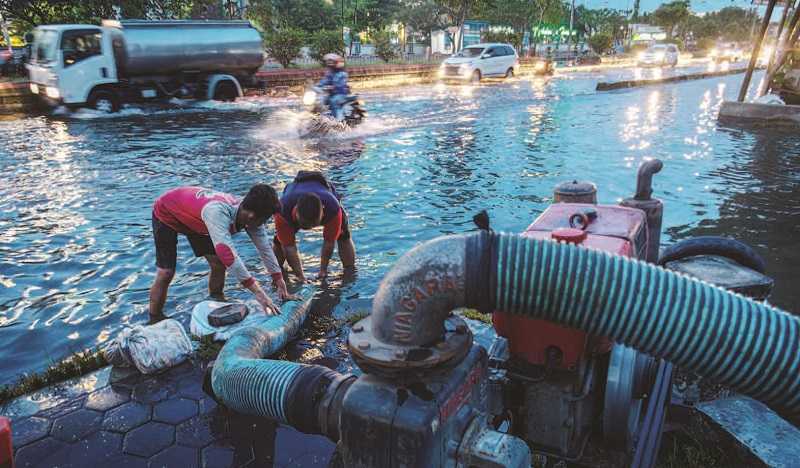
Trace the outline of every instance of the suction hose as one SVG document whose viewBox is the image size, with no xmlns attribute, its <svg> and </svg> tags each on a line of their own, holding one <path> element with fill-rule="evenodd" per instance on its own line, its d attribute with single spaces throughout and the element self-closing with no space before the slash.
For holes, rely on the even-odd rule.
<svg viewBox="0 0 800 468">
<path fill-rule="evenodd" d="M 668 361 L 763 401 L 795 422 L 800 416 L 800 319 L 786 312 L 732 293 L 704 282 L 645 263 L 578 246 L 533 239 L 517 235 L 482 232 L 468 235 L 442 237 L 418 246 L 401 258 L 383 280 L 374 300 L 370 322 L 373 348 L 396 349 L 431 348 L 445 335 L 443 322 L 454 308 L 466 306 L 489 312 L 499 310 L 547 320 L 609 338 Z M 357 359 L 366 360 L 370 357 L 351 345 L 351 351 Z"/>
<path fill-rule="evenodd" d="M 288 361 L 264 359 L 281 349 L 296 334 L 306 317 L 314 296 L 315 288 L 305 287 L 298 293 L 302 300 L 287 302 L 282 306 L 280 315 L 266 317 L 256 325 L 245 328 L 231 336 L 218 355 L 211 374 L 211 384 L 215 397 L 226 406 L 240 413 L 265 417 L 290 425 L 304 432 L 329 435 L 333 440 L 338 440 L 338 405 L 344 392 L 355 377 L 343 375 L 322 366 L 300 364 Z"/>
</svg>

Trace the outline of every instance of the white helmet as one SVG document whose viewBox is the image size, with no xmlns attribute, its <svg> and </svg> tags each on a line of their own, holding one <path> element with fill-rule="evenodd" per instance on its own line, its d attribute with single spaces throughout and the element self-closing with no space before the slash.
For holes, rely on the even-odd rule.
<svg viewBox="0 0 800 468">
<path fill-rule="evenodd" d="M 323 56 L 323 60 L 326 66 L 334 67 L 339 68 L 344 65 L 344 58 L 339 55 L 335 53 L 328 53 Z"/>
</svg>

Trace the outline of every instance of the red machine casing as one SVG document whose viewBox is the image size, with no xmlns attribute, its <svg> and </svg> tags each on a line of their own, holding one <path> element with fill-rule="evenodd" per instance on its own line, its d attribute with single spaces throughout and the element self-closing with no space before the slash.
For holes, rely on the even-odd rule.
<svg viewBox="0 0 800 468">
<path fill-rule="evenodd" d="M 641 258 L 645 255 L 647 230 L 645 214 L 641 210 L 612 205 L 601 205 L 566 203 L 559 203 L 549 206 L 527 229 L 522 235 L 539 239 L 552 239 L 554 230 L 570 228 L 569 219 L 574 214 L 594 210 L 598 216 L 585 228 L 587 236 L 578 244 L 584 247 L 596 249 L 628 257 Z M 511 355 L 522 359 L 531 364 L 542 366 L 546 365 L 546 350 L 551 347 L 559 348 L 562 357 L 559 363 L 550 363 L 557 368 L 573 369 L 586 351 L 600 353 L 611 350 L 611 342 L 605 338 L 592 336 L 582 331 L 564 327 L 548 321 L 534 319 L 496 311 L 493 315 L 493 323 L 498 335 L 505 337 L 509 342 Z"/>
</svg>

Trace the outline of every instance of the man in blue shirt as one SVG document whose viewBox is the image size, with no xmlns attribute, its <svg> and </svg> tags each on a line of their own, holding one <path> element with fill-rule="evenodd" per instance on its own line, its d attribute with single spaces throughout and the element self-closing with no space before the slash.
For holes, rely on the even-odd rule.
<svg viewBox="0 0 800 468">
<path fill-rule="evenodd" d="M 344 120 L 344 111 L 343 106 L 347 98 L 350 93 L 350 89 L 347 83 L 348 76 L 344 68 L 344 60 L 340 55 L 333 53 L 324 55 L 323 60 L 326 66 L 326 74 L 317 86 L 328 92 L 328 96 L 325 103 L 330 109 L 335 119 L 340 122 Z"/>
</svg>

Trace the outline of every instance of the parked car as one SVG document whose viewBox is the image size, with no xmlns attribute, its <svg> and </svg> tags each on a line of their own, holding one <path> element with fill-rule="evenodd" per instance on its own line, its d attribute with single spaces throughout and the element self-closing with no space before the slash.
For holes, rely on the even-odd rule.
<svg viewBox="0 0 800 468">
<path fill-rule="evenodd" d="M 735 44 L 731 43 L 729 44 L 725 44 L 711 50 L 710 55 L 715 62 L 720 63 L 727 61 L 727 62 L 732 63 L 737 62 L 742 59 L 744 55 L 744 51 Z"/>
<path fill-rule="evenodd" d="M 679 58 L 679 52 L 677 46 L 673 44 L 655 44 L 639 54 L 637 58 L 637 66 L 676 66 Z"/>
<path fill-rule="evenodd" d="M 440 77 L 446 79 L 469 80 L 473 82 L 479 82 L 483 77 L 502 76 L 508 78 L 513 76 L 519 72 L 520 64 L 519 58 L 514 48 L 510 44 L 490 43 L 472 45 L 465 48 L 457 54 L 445 60 L 442 64 L 440 70 Z"/>
</svg>

